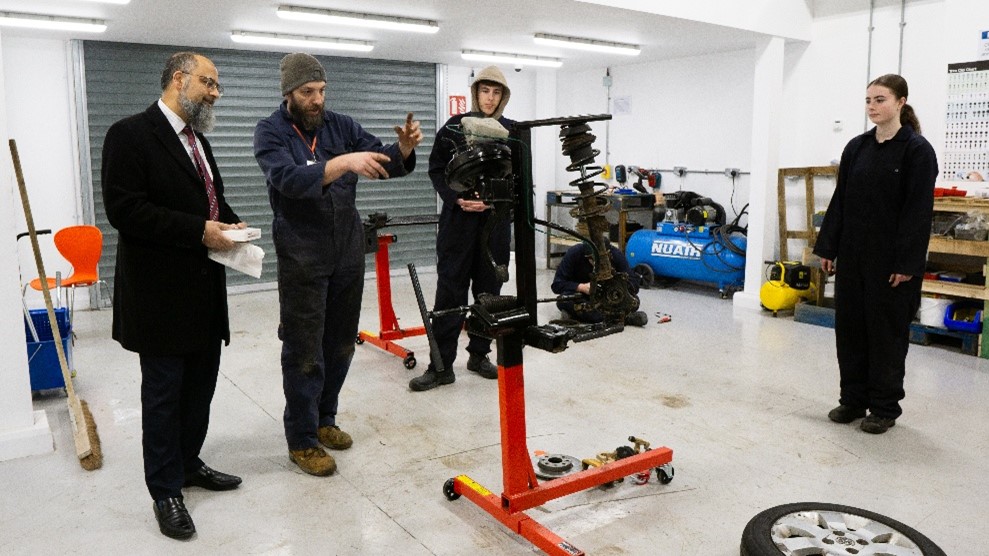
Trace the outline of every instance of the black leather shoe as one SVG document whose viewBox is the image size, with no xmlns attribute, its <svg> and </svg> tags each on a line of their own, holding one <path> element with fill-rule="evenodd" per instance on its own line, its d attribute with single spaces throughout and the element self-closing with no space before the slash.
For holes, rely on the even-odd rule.
<svg viewBox="0 0 989 556">
<path fill-rule="evenodd" d="M 221 491 L 230 490 L 238 487 L 243 480 L 239 477 L 216 471 L 203 464 L 200 469 L 185 476 L 184 487 L 196 486 L 213 491 Z"/>
<path fill-rule="evenodd" d="M 153 506 L 155 516 L 162 534 L 171 538 L 182 540 L 190 538 L 196 531 L 193 521 L 184 504 L 181 496 L 160 500 L 155 500 Z"/>
</svg>

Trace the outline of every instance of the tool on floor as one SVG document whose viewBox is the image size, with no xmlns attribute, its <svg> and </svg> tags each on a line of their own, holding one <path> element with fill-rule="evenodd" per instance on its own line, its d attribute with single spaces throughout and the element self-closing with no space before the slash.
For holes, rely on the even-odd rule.
<svg viewBox="0 0 989 556">
<path fill-rule="evenodd" d="M 384 213 L 371 213 L 364 224 L 365 253 L 375 253 L 375 269 L 380 330 L 377 334 L 364 330 L 359 331 L 356 342 L 359 345 L 366 342 L 401 358 L 406 369 L 413 369 L 417 363 L 414 351 L 405 348 L 393 341 L 425 334 L 425 326 L 405 328 L 400 327 L 393 307 L 390 274 L 389 245 L 398 241 L 396 234 L 379 234 L 378 230 L 385 227 L 416 225 L 434 225 L 438 223 L 438 215 L 411 216 L 390 218 Z"/>
<path fill-rule="evenodd" d="M 633 446 L 620 446 L 611 452 L 601 452 L 594 457 L 581 460 L 582 468 L 586 469 L 603 466 L 609 463 L 630 457 L 650 450 L 650 443 L 635 436 L 629 436 L 628 441 L 632 442 Z M 672 466 L 667 463 L 656 468 L 657 480 L 664 485 L 672 481 L 674 471 Z M 633 485 L 643 485 L 648 483 L 653 469 L 649 468 L 635 473 L 630 476 Z M 623 481 L 624 478 L 619 478 L 614 481 L 600 485 L 604 488 L 610 488 Z"/>
<path fill-rule="evenodd" d="M 86 402 L 80 400 L 75 392 L 60 332 L 52 302 L 51 295 L 42 259 L 36 231 L 15 140 L 10 138 L 9 145 L 23 208 L 37 268 L 47 312 L 53 335 L 63 378 L 68 398 L 68 407 L 77 456 L 82 467 L 87 470 L 94 470 L 102 467 L 103 459 L 101 447 L 94 420 Z"/>
</svg>

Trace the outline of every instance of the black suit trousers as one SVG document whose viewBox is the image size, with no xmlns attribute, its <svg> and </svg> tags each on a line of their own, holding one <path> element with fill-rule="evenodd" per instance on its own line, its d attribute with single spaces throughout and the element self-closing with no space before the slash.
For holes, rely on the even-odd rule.
<svg viewBox="0 0 989 556">
<path fill-rule="evenodd" d="M 156 500 L 180 496 L 186 473 L 199 469 L 204 463 L 199 457 L 207 433 L 211 402 L 215 390 L 220 359 L 221 341 L 217 339 L 209 348 L 198 352 L 174 356 L 140 354 L 142 377 L 141 391 L 143 436 L 142 441 L 146 484 L 152 498 Z"/>
</svg>

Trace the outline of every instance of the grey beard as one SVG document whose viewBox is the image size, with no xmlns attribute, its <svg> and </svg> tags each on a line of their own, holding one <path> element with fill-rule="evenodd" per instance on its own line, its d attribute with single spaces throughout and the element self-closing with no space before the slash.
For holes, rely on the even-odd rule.
<svg viewBox="0 0 989 556">
<path fill-rule="evenodd" d="M 184 95 L 179 95 L 179 103 L 189 118 L 188 125 L 195 130 L 206 133 L 210 132 L 214 129 L 216 120 L 214 111 L 212 106 L 207 103 L 194 103 L 188 97 Z"/>
</svg>

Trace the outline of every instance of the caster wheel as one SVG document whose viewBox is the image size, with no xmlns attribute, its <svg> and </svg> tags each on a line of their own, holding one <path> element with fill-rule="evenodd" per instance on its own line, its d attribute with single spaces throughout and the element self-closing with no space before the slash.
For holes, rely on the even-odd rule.
<svg viewBox="0 0 989 556">
<path fill-rule="evenodd" d="M 769 556 L 775 554 L 894 554 L 906 556 L 945 556 L 945 552 L 925 536 L 912 528 L 883 515 L 852 507 L 825 503 L 807 502 L 781 505 L 760 512 L 750 520 L 742 533 L 740 556 Z"/>
<path fill-rule="evenodd" d="M 640 287 L 644 289 L 649 289 L 654 285 L 655 279 L 655 274 L 652 268 L 646 264 L 640 264 L 633 267 L 633 272 L 639 277 L 640 283 Z"/>
<path fill-rule="evenodd" d="M 416 358 L 410 354 L 403 359 L 403 364 L 406 369 L 412 369 L 416 366 L 417 362 Z"/>
<path fill-rule="evenodd" d="M 446 498 L 451 501 L 454 501 L 460 498 L 462 496 L 460 494 L 455 492 L 454 487 L 455 482 L 453 478 L 446 480 L 443 486 L 443 492 Z"/>
<path fill-rule="evenodd" d="M 361 345 L 365 343 L 365 340 L 363 339 L 359 336 L 357 336 L 355 340 L 355 342 L 357 345 Z"/>
<path fill-rule="evenodd" d="M 674 475 L 675 471 L 673 466 L 669 464 L 664 465 L 656 468 L 656 472 L 657 480 L 662 484 L 668 484 L 672 482 Z"/>
</svg>

